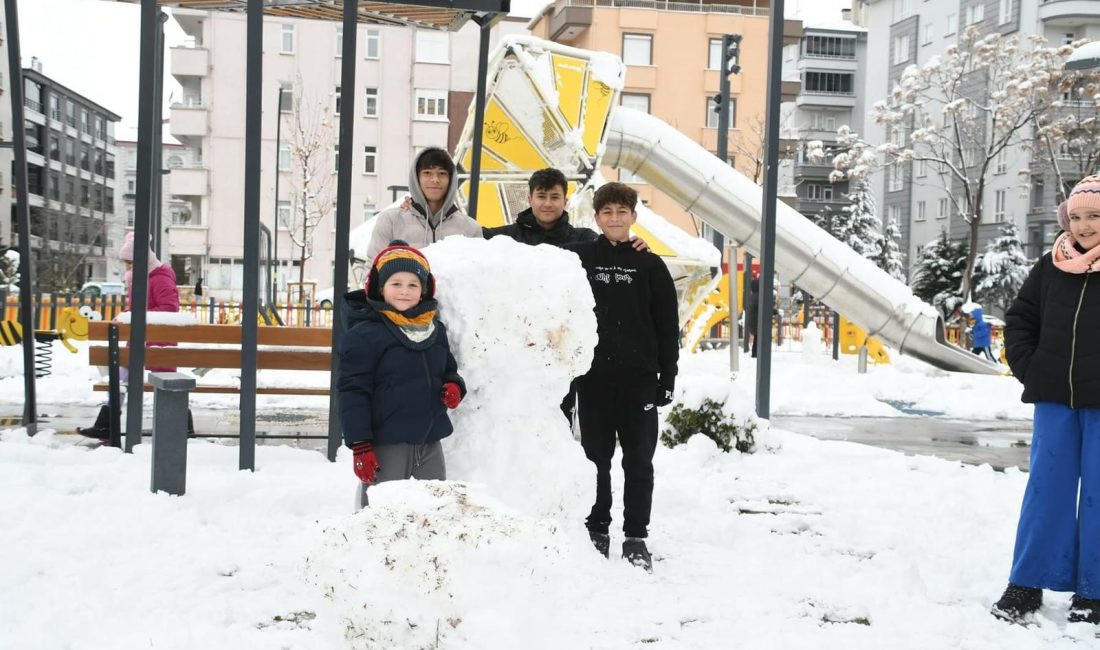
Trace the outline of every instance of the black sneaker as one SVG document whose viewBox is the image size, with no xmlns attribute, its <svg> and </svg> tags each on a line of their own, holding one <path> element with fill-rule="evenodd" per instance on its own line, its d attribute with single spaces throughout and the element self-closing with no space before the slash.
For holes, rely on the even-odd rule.
<svg viewBox="0 0 1100 650">
<path fill-rule="evenodd" d="M 644 538 L 627 537 L 622 546 L 622 557 L 626 559 L 635 566 L 644 568 L 647 572 L 652 573 L 652 560 L 651 555 L 646 546 Z"/>
<path fill-rule="evenodd" d="M 1025 587 L 1010 583 L 1001 597 L 991 608 L 991 614 L 1000 619 L 1010 622 L 1020 624 L 1026 623 L 1028 617 L 1038 611 L 1042 604 L 1042 589 Z"/>
<path fill-rule="evenodd" d="M 610 538 L 609 533 L 600 533 L 592 531 L 589 531 L 590 539 L 598 552 L 606 558 L 609 558 Z"/>
<path fill-rule="evenodd" d="M 1067 618 L 1068 622 L 1075 623 L 1079 623 L 1100 624 L 1100 600 L 1087 598 L 1074 594 L 1072 598 Z"/>
</svg>

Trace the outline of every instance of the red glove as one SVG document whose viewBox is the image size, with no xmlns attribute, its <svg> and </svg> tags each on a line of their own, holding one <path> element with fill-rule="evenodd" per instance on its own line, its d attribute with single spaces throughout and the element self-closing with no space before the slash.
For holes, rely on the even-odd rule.
<svg viewBox="0 0 1100 650">
<path fill-rule="evenodd" d="M 458 407 L 462 399 L 461 390 L 458 384 L 454 382 L 446 382 L 443 386 L 441 397 L 442 402 L 448 409 L 454 409 Z"/>
<path fill-rule="evenodd" d="M 379 461 L 371 443 L 367 442 L 358 444 L 353 447 L 353 471 L 362 483 L 374 483 L 377 476 L 376 472 L 380 467 Z"/>
</svg>

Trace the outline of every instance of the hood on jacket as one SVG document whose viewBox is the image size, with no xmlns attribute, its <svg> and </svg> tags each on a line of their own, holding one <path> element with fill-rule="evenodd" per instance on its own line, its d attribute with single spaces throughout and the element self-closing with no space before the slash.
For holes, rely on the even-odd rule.
<svg viewBox="0 0 1100 650">
<path fill-rule="evenodd" d="M 377 312 L 368 300 L 366 292 L 363 288 L 346 293 L 344 297 L 344 307 L 341 311 L 345 332 L 349 330 L 355 325 L 365 321 L 376 321 L 381 320 Z"/>
<path fill-rule="evenodd" d="M 970 312 L 970 316 L 977 322 L 983 322 L 983 312 L 980 307 L 976 307 Z"/>
<path fill-rule="evenodd" d="M 430 152 L 442 152 L 447 155 L 445 150 L 437 147 L 429 147 L 420 152 L 412 162 L 409 174 L 409 190 L 412 201 L 413 211 L 427 218 L 431 225 L 436 226 L 446 217 L 458 210 L 455 200 L 458 188 L 457 171 L 451 175 L 448 188 L 439 211 L 429 214 L 429 205 L 420 187 L 417 169 L 420 158 Z"/>
<path fill-rule="evenodd" d="M 540 230 L 544 230 L 535 217 L 532 209 L 529 207 L 519 213 L 514 221 L 524 227 Z M 563 212 L 559 220 L 554 223 L 553 227 L 547 230 L 547 232 L 553 232 L 569 228 L 569 216 L 567 212 Z"/>
</svg>

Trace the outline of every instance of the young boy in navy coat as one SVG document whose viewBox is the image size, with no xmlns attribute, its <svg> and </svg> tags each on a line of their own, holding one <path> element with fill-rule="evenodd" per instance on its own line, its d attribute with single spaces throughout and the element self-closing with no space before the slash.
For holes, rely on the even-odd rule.
<svg viewBox="0 0 1100 650">
<path fill-rule="evenodd" d="M 444 457 L 440 441 L 454 431 L 446 410 L 456 408 L 467 391 L 449 347 L 445 328 L 437 317 L 434 282 L 427 259 L 418 250 L 397 239 L 379 253 L 371 266 L 365 290 L 350 291 L 344 298 L 345 336 L 341 339 L 338 381 L 340 418 L 345 444 L 354 451 L 353 469 L 360 482 L 356 509 L 367 505 L 367 488 L 377 482 L 403 479 L 446 480 Z"/>
</svg>

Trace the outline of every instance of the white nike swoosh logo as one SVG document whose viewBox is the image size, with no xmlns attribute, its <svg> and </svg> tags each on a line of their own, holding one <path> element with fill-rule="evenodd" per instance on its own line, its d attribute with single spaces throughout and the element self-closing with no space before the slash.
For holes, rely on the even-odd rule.
<svg viewBox="0 0 1100 650">
<path fill-rule="evenodd" d="M 645 406 L 643 410 L 647 411 L 652 409 L 654 406 L 655 405 L 651 403 L 646 405 Z"/>
</svg>

